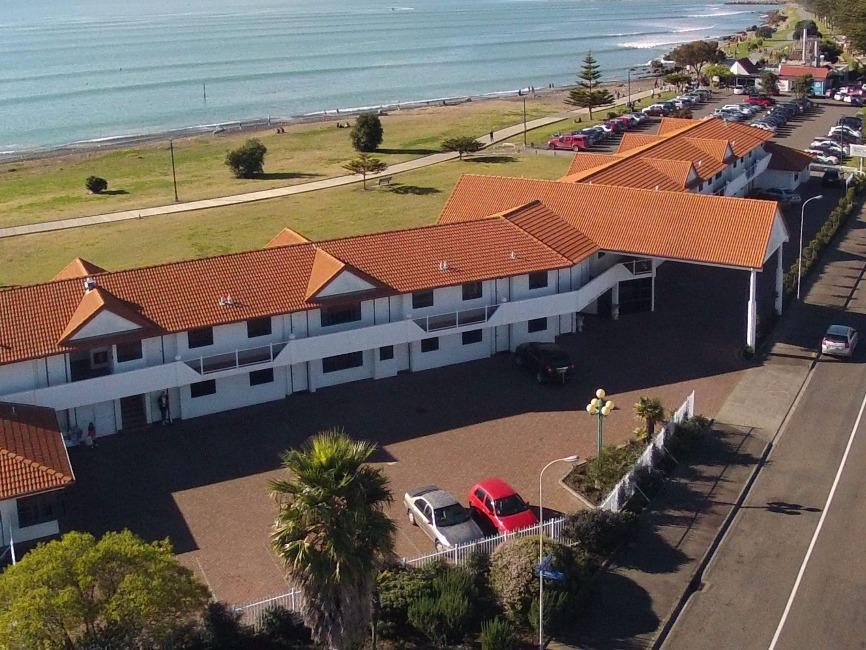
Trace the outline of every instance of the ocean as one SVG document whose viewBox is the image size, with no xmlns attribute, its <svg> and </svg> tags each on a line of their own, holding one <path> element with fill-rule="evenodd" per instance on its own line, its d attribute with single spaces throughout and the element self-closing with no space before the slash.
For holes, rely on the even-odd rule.
<svg viewBox="0 0 866 650">
<path fill-rule="evenodd" d="M 151 0 L 145 3 L 113 0 L 0 0 L 0 153 L 262 118 L 284 118 L 323 111 L 510 91 L 523 87 L 573 83 L 582 58 L 591 48 L 607 78 L 624 78 L 627 67 L 643 64 L 681 42 L 730 34 L 757 23 L 771 7 L 674 0 L 327 0 Z"/>
</svg>

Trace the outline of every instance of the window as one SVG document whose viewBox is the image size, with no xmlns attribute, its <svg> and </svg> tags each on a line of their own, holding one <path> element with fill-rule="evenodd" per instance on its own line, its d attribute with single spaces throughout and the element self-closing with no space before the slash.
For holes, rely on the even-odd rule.
<svg viewBox="0 0 866 650">
<path fill-rule="evenodd" d="M 360 321 L 362 316 L 360 303 L 354 303 L 342 305 L 321 308 L 321 326 L 324 327 L 347 323 Z"/>
<path fill-rule="evenodd" d="M 477 299 L 482 297 L 483 289 L 481 282 L 470 282 L 462 285 L 462 297 L 463 301 Z"/>
<path fill-rule="evenodd" d="M 324 358 L 322 361 L 323 373 L 329 373 L 359 367 L 363 365 L 363 353 L 360 351 Z"/>
<path fill-rule="evenodd" d="M 107 349 L 91 350 L 91 368 L 102 368 L 109 365 L 109 353 Z"/>
<path fill-rule="evenodd" d="M 270 383 L 273 383 L 274 379 L 273 368 L 260 369 L 262 370 L 252 371 L 249 374 L 249 385 L 253 386 Z"/>
<path fill-rule="evenodd" d="M 52 492 L 17 499 L 18 523 L 19 528 L 23 528 L 44 523 L 58 519 L 61 513 L 61 505 L 56 492 Z"/>
<path fill-rule="evenodd" d="M 190 385 L 190 393 L 192 398 L 196 398 L 217 393 L 216 392 L 215 380 L 205 380 L 207 381 L 198 382 Z"/>
<path fill-rule="evenodd" d="M 529 290 L 544 288 L 548 286 L 548 274 L 545 270 L 540 272 L 529 273 Z"/>
<path fill-rule="evenodd" d="M 433 338 L 425 339 L 421 341 L 421 350 L 423 353 L 435 351 L 439 350 L 439 341 L 438 337 Z"/>
<path fill-rule="evenodd" d="M 547 322 L 547 318 L 540 318 L 536 319 L 528 320 L 528 332 L 531 333 L 535 332 L 546 331 L 548 327 Z"/>
<path fill-rule="evenodd" d="M 252 338 L 270 335 L 272 332 L 272 321 L 271 317 L 265 317 L 247 320 L 247 338 Z"/>
<path fill-rule="evenodd" d="M 481 329 L 476 330 L 468 331 L 462 333 L 462 345 L 468 345 L 482 342 L 483 334 Z"/>
<path fill-rule="evenodd" d="M 379 347 L 379 360 L 382 361 L 390 360 L 394 358 L 394 349 L 393 345 Z"/>
<path fill-rule="evenodd" d="M 434 293 L 432 289 L 427 291 L 415 292 L 412 295 L 412 307 L 415 309 L 434 306 Z"/>
<path fill-rule="evenodd" d="M 117 344 L 116 348 L 117 362 L 124 362 L 141 359 L 143 355 L 142 348 L 142 342 L 140 340 L 127 343 Z"/>
<path fill-rule="evenodd" d="M 190 349 L 208 346 L 213 344 L 213 328 L 208 327 L 205 328 L 189 330 L 187 333 L 188 341 L 188 346 Z"/>
</svg>

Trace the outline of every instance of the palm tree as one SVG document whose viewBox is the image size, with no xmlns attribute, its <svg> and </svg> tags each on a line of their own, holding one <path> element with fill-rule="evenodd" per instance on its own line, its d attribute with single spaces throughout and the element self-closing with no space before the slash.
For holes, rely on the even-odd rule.
<svg viewBox="0 0 866 650">
<path fill-rule="evenodd" d="M 639 419 L 645 421 L 645 439 L 647 442 L 651 441 L 654 431 L 656 423 L 664 418 L 665 412 L 663 405 L 658 398 L 640 397 L 638 402 L 634 406 L 635 416 Z"/>
<path fill-rule="evenodd" d="M 340 430 L 319 432 L 301 448 L 284 452 L 282 462 L 290 477 L 269 483 L 271 494 L 281 505 L 271 533 L 272 547 L 283 562 L 289 577 L 303 592 L 302 616 L 316 643 L 332 650 L 346 650 L 362 643 L 371 619 L 371 603 L 376 574 L 383 562 L 394 553 L 395 524 L 384 512 L 384 507 L 393 500 L 387 479 L 380 470 L 365 464 L 377 447 L 372 443 L 353 440 Z"/>
</svg>

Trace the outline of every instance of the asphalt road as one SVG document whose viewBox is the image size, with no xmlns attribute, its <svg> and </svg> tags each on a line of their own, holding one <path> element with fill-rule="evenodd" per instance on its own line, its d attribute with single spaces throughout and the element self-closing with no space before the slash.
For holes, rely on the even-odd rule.
<svg viewBox="0 0 866 650">
<path fill-rule="evenodd" d="M 819 358 L 774 448 L 743 506 L 704 574 L 702 588 L 691 597 L 663 646 L 667 650 L 724 648 L 751 649 L 831 649 L 866 648 L 866 559 L 862 551 L 866 534 L 866 487 L 862 479 L 866 465 L 866 421 L 860 418 L 866 398 L 866 344 L 851 362 Z M 811 289 L 807 303 L 801 306 L 803 341 L 817 342 L 825 326 L 832 321 L 852 325 L 866 333 L 866 297 L 863 280 L 866 266 L 866 222 L 862 216 L 835 251 Z M 755 395 L 755 408 L 760 408 L 761 395 Z"/>
</svg>

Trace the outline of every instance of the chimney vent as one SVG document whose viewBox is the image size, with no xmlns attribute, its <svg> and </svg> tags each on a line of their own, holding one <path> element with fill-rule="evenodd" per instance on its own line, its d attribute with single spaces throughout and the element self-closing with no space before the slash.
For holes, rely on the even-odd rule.
<svg viewBox="0 0 866 650">
<path fill-rule="evenodd" d="M 449 268 L 447 260 L 441 260 L 439 264 L 439 270 L 441 271 L 445 271 Z"/>
<path fill-rule="evenodd" d="M 87 276 L 84 281 L 84 287 L 85 293 L 93 290 L 96 286 L 96 281 L 92 276 Z"/>
</svg>

